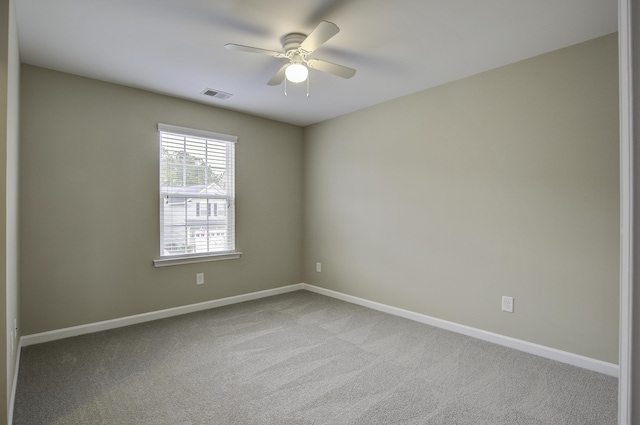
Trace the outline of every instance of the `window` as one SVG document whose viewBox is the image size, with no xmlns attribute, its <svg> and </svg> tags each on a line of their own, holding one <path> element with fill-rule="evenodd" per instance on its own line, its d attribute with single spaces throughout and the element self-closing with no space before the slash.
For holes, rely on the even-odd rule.
<svg viewBox="0 0 640 425">
<path fill-rule="evenodd" d="M 153 260 L 156 266 L 239 257 L 239 253 L 235 251 L 235 216 L 234 181 L 235 143 L 237 138 L 233 136 L 163 124 L 158 124 L 160 141 L 160 260 Z"/>
</svg>

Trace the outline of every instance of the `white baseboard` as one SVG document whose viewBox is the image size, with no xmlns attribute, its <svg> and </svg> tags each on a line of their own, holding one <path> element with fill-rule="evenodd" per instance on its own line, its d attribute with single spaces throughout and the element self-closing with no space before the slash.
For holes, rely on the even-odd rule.
<svg viewBox="0 0 640 425">
<path fill-rule="evenodd" d="M 304 283 L 292 285 L 194 304 L 110 320 L 24 336 L 20 338 L 19 346 L 22 347 L 61 339 L 175 316 L 243 302 L 300 290 L 305 290 L 408 319 L 521 351 L 615 377 L 619 377 L 619 366 L 614 364 L 517 339 L 497 334 L 418 313 L 364 299 Z"/>
<path fill-rule="evenodd" d="M 20 363 L 21 352 L 22 342 L 22 338 L 19 338 L 18 344 L 16 356 L 17 356 L 15 365 L 14 372 L 13 382 L 10 395 L 9 404 L 7 425 L 12 425 L 13 421 L 13 417 L 17 385 Z"/>
<path fill-rule="evenodd" d="M 21 346 L 25 347 L 31 345 L 107 330 L 156 320 L 233 304 L 281 294 L 295 291 L 303 289 L 303 284 L 296 284 L 287 286 L 271 289 L 235 296 L 188 305 L 109 320 L 50 331 L 24 336 L 20 339 Z"/>
<path fill-rule="evenodd" d="M 323 288 L 303 283 L 302 289 L 348 302 L 422 323 L 472 337 L 549 359 L 557 361 L 615 377 L 619 377 L 619 366 L 614 364 L 529 342 L 501 335 L 437 318 L 375 302 Z"/>
</svg>

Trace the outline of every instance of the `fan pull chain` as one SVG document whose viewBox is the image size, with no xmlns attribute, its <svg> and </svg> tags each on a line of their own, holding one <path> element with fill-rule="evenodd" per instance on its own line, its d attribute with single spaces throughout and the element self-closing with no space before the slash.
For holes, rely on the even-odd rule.
<svg viewBox="0 0 640 425">
<path fill-rule="evenodd" d="M 310 81 L 309 83 L 310 78 L 308 77 L 307 76 L 306 83 L 307 89 L 306 96 L 309 97 L 310 97 Z M 287 87 L 287 80 L 285 77 L 284 82 L 284 95 L 287 96 L 288 96 Z"/>
</svg>

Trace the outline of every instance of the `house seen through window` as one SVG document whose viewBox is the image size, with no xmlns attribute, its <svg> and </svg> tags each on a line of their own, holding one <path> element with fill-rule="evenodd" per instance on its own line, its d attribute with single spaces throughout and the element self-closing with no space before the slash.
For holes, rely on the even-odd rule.
<svg viewBox="0 0 640 425">
<path fill-rule="evenodd" d="M 160 251 L 161 257 L 215 254 L 231 252 L 235 251 L 234 200 L 234 159 L 236 137 L 222 134 L 162 124 L 158 124 L 160 135 L 160 218 L 161 226 Z"/>
</svg>

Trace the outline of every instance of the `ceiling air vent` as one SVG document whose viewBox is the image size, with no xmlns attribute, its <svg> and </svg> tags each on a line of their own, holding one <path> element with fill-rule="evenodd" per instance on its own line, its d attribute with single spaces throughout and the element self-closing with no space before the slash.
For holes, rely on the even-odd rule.
<svg viewBox="0 0 640 425">
<path fill-rule="evenodd" d="M 201 92 L 201 94 L 208 96 L 213 97 L 217 99 L 225 100 L 232 96 L 232 94 L 228 93 L 218 90 L 208 88 Z"/>
</svg>

